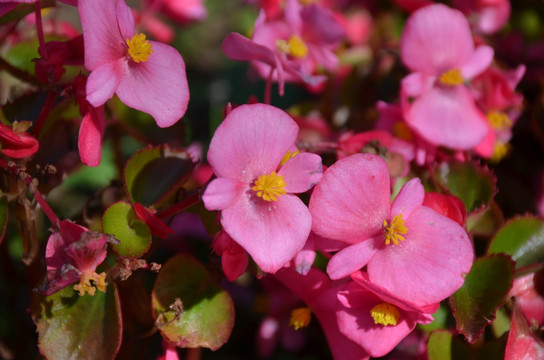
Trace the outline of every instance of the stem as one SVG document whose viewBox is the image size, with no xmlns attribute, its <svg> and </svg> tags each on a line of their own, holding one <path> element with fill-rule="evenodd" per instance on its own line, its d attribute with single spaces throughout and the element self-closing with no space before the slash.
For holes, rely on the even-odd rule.
<svg viewBox="0 0 544 360">
<path fill-rule="evenodd" d="M 264 97 L 265 104 L 271 105 L 271 93 L 272 81 L 272 77 L 274 72 L 274 68 L 272 66 L 265 86 L 265 99 Z"/>
<path fill-rule="evenodd" d="M 42 19 L 41 14 L 41 6 L 40 1 L 36 1 L 35 13 L 36 21 L 39 45 L 40 48 L 43 49 L 44 58 L 48 58 L 47 53 L 45 46 L 45 40 L 44 36 Z"/>
<path fill-rule="evenodd" d="M 195 204 L 199 201 L 199 194 L 195 193 L 178 203 L 169 208 L 162 211 L 156 213 L 155 216 L 161 219 L 164 219 L 169 217 L 182 211 Z"/>
<path fill-rule="evenodd" d="M 6 70 L 9 74 L 24 82 L 37 86 L 43 85 L 33 76 L 29 73 L 16 67 L 12 65 L 4 59 L 0 57 L 0 69 Z"/>
<path fill-rule="evenodd" d="M 44 126 L 48 116 L 57 98 L 57 93 L 53 91 L 49 91 L 48 95 L 43 105 L 37 120 L 35 124 L 32 129 L 32 133 L 38 138 Z"/>
</svg>

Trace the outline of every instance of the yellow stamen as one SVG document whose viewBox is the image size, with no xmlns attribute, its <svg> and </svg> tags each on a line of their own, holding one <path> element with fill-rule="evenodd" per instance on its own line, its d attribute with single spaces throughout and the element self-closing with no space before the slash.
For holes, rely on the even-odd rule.
<svg viewBox="0 0 544 360">
<path fill-rule="evenodd" d="M 299 0 L 299 4 L 300 3 L 303 5 L 308 5 L 317 1 L 318 0 Z"/>
<path fill-rule="evenodd" d="M 281 165 L 283 166 L 284 165 L 292 158 L 300 153 L 299 150 L 295 150 L 295 151 L 291 153 L 289 150 L 284 156 L 281 161 Z"/>
<path fill-rule="evenodd" d="M 391 222 L 391 224 L 389 227 L 387 220 L 383 220 L 383 225 L 385 229 L 385 235 L 384 233 L 385 241 L 385 245 L 389 245 L 391 241 L 396 245 L 398 245 L 399 241 L 404 241 L 404 237 L 400 234 L 407 234 L 408 228 L 404 225 L 405 221 L 402 218 L 402 214 L 400 214 L 395 216 Z"/>
<path fill-rule="evenodd" d="M 287 41 L 280 39 L 275 42 L 279 50 L 283 52 L 296 58 L 301 58 L 305 57 L 308 53 L 308 49 L 305 43 L 300 37 L 296 35 L 292 35 Z"/>
<path fill-rule="evenodd" d="M 309 324 L 311 320 L 311 309 L 307 307 L 301 307 L 303 308 L 299 308 L 292 310 L 289 322 L 289 326 L 293 327 L 296 331 L 302 328 L 306 328 Z"/>
<path fill-rule="evenodd" d="M 384 302 L 377 305 L 372 308 L 370 312 L 372 317 L 374 320 L 375 324 L 381 324 L 385 326 L 391 325 L 396 326 L 400 318 L 400 314 L 397 308 L 393 305 Z"/>
<path fill-rule="evenodd" d="M 260 175 L 258 179 L 255 182 L 255 186 L 251 187 L 253 191 L 257 192 L 257 196 L 261 198 L 266 201 L 277 201 L 278 197 L 286 193 L 285 188 L 286 184 L 282 175 L 277 175 L 275 171 L 267 175 Z"/>
<path fill-rule="evenodd" d="M 106 274 L 104 271 L 100 274 L 94 273 L 82 273 L 80 276 L 80 282 L 72 287 L 79 292 L 79 296 L 83 296 L 86 292 L 93 297 L 97 288 L 100 291 L 105 293 L 107 284 L 105 281 Z M 92 280 L 93 284 L 90 284 Z"/>
<path fill-rule="evenodd" d="M 133 36 L 130 40 L 126 38 L 126 42 L 128 46 L 128 53 L 134 62 L 138 63 L 147 61 L 149 57 L 154 51 L 152 50 L 152 46 L 146 38 L 145 34 L 141 33 Z"/>
<path fill-rule="evenodd" d="M 461 85 L 464 81 L 461 72 L 459 69 L 452 69 L 445 72 L 440 76 L 439 80 L 442 84 L 452 86 Z"/>
<path fill-rule="evenodd" d="M 512 121 L 508 116 L 506 113 L 499 111 L 491 111 L 487 113 L 487 118 L 490 125 L 496 130 L 504 130 L 509 129 L 513 125 Z"/>
<path fill-rule="evenodd" d="M 497 142 L 494 146 L 494 152 L 490 159 L 490 161 L 496 163 L 500 161 L 511 151 L 511 147 L 510 143 L 503 143 Z"/>
</svg>

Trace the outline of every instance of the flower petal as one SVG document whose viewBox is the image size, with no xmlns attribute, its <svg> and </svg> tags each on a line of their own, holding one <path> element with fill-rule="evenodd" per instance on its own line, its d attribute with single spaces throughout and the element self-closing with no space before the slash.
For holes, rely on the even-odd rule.
<svg viewBox="0 0 544 360">
<path fill-rule="evenodd" d="M 139 63 L 129 61 L 128 66 L 116 92 L 120 99 L 128 106 L 147 113 L 153 117 L 159 127 L 168 127 L 176 123 L 185 113 L 189 99 L 189 92 L 185 69 L 185 65 L 182 57 L 177 50 L 170 46 L 149 40 L 152 46 L 153 52 L 147 61 Z"/>
<path fill-rule="evenodd" d="M 336 253 L 330 260 L 327 266 L 327 272 L 331 278 L 334 280 L 346 277 L 359 270 L 364 267 L 378 250 L 379 242 L 383 242 L 383 237 L 375 238 L 368 239 L 347 247 Z"/>
<path fill-rule="evenodd" d="M 248 185 L 235 179 L 225 178 L 217 178 L 209 183 L 202 197 L 205 207 L 209 210 L 222 210 L 233 204 L 236 199 L 242 196 L 244 191 Z"/>
<path fill-rule="evenodd" d="M 424 189 L 419 178 L 414 178 L 408 182 L 403 186 L 393 202 L 391 210 L 391 218 L 402 213 L 404 221 L 417 209 L 422 205 L 425 195 Z"/>
<path fill-rule="evenodd" d="M 288 193 L 301 193 L 307 191 L 320 181 L 323 175 L 323 167 L 321 161 L 321 157 L 318 155 L 310 153 L 301 153 L 288 160 L 278 173 L 278 175 L 283 175 L 286 184 L 285 191 Z"/>
<path fill-rule="evenodd" d="M 464 79 L 471 79 L 481 73 L 490 66 L 493 60 L 494 50 L 490 46 L 486 45 L 479 45 L 475 50 L 472 56 L 469 61 L 462 66 L 460 70 Z"/>
<path fill-rule="evenodd" d="M 276 66 L 276 60 L 273 51 L 267 47 L 259 44 L 237 33 L 230 33 L 224 40 L 221 47 L 226 56 L 233 60 L 242 61 L 248 61 L 252 60 L 261 61 L 272 67 Z"/>
<path fill-rule="evenodd" d="M 93 107 L 100 107 L 108 100 L 113 97 L 113 95 L 117 89 L 124 71 L 125 63 L 122 59 L 104 64 L 92 71 L 87 80 L 86 87 L 86 99 Z"/>
<path fill-rule="evenodd" d="M 127 5 L 124 0 L 117 0 L 116 9 L 116 14 L 117 22 L 121 36 L 123 40 L 131 39 L 134 36 L 135 32 L 134 18 L 131 9 Z"/>
<path fill-rule="evenodd" d="M 81 160 L 83 163 L 89 166 L 99 166 L 101 159 L 102 140 L 104 135 L 105 125 L 104 111 L 102 107 L 97 109 L 89 106 L 89 110 L 84 116 L 80 126 L 78 140 L 78 147 Z"/>
</svg>

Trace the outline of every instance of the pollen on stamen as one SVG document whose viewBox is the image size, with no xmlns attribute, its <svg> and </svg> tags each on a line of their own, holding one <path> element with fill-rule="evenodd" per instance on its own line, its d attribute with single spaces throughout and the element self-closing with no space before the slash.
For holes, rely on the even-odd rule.
<svg viewBox="0 0 544 360">
<path fill-rule="evenodd" d="M 276 45 L 279 50 L 293 57 L 297 58 L 301 58 L 305 57 L 308 53 L 308 49 L 306 45 L 302 39 L 297 35 L 292 35 L 287 41 L 280 39 L 276 41 Z"/>
<path fill-rule="evenodd" d="M 450 86 L 454 86 L 462 84 L 464 81 L 460 69 L 452 69 L 443 73 L 439 78 L 440 83 Z"/>
<path fill-rule="evenodd" d="M 380 324 L 386 326 L 391 325 L 396 326 L 400 318 L 400 314 L 398 310 L 394 305 L 384 302 L 373 307 L 370 312 L 375 324 Z"/>
<path fill-rule="evenodd" d="M 141 33 L 135 35 L 130 39 L 126 39 L 126 43 L 128 46 L 128 53 L 134 62 L 138 63 L 147 61 L 149 57 L 153 52 L 151 43 L 147 40 L 145 34 Z"/>
<path fill-rule="evenodd" d="M 286 193 L 285 188 L 286 184 L 282 175 L 277 175 L 275 171 L 271 173 L 266 175 L 264 174 L 259 176 L 255 182 L 252 190 L 256 192 L 258 197 L 260 197 L 266 201 L 278 201 L 278 197 Z"/>
<path fill-rule="evenodd" d="M 385 245 L 389 245 L 392 241 L 394 245 L 398 245 L 399 241 L 403 241 L 405 240 L 403 235 L 407 233 L 408 229 L 404 224 L 405 222 L 402 217 L 402 214 L 394 216 L 392 220 L 390 226 L 386 220 L 383 221 L 383 225 L 385 229 L 384 237 L 385 239 Z"/>
<path fill-rule="evenodd" d="M 291 313 L 290 319 L 289 322 L 289 326 L 293 327 L 296 330 L 307 327 L 309 324 L 311 320 L 311 309 L 307 307 L 302 307 L 300 308 L 294 309 Z"/>
<path fill-rule="evenodd" d="M 97 289 L 100 291 L 105 293 L 107 284 L 105 281 L 106 274 L 104 271 L 100 274 L 94 273 L 82 273 L 80 276 L 80 282 L 72 287 L 79 292 L 79 296 L 83 296 L 86 292 L 93 297 Z"/>
<path fill-rule="evenodd" d="M 299 154 L 301 152 L 298 150 L 296 150 L 292 152 L 288 151 L 287 152 L 282 159 L 280 163 L 282 166 L 284 165 L 291 159 L 295 156 Z"/>
<path fill-rule="evenodd" d="M 486 114 L 489 124 L 496 130 L 505 130 L 511 128 L 513 124 L 511 119 L 510 119 L 506 113 L 499 111 L 491 111 Z"/>
</svg>

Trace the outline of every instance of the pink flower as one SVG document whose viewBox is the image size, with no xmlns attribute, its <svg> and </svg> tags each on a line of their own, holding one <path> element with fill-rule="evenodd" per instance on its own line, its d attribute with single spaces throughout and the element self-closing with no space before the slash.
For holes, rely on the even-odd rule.
<svg viewBox="0 0 544 360">
<path fill-rule="evenodd" d="M 306 191 L 321 179 L 322 173 L 321 159 L 318 155 L 307 153 L 299 153 L 295 146 L 298 128 L 295 122 L 284 112 L 272 106 L 261 104 L 241 105 L 232 110 L 217 129 L 211 141 L 208 153 L 208 160 L 217 177 L 209 184 L 202 197 L 207 210 L 221 210 L 221 223 L 225 231 L 250 254 L 263 271 L 275 272 L 287 263 L 303 248 L 311 228 L 311 216 L 305 204 L 294 194 Z"/>
<path fill-rule="evenodd" d="M 544 323 L 544 297 L 542 293 L 544 289 L 544 274 L 543 270 L 538 272 L 529 274 L 515 279 L 511 290 L 510 291 L 509 296 L 514 296 L 516 304 L 527 321 L 529 325 L 535 328 L 542 326 Z"/>
<path fill-rule="evenodd" d="M 507 22 L 510 16 L 511 11 L 510 0 L 453 0 L 453 6 L 465 13 L 469 18 L 474 20 L 475 29 L 482 34 L 492 34 L 500 30 Z"/>
<path fill-rule="evenodd" d="M 489 126 L 484 116 L 476 106 L 471 91 L 463 84 L 486 69 L 493 59 L 493 51 L 488 45 L 482 45 L 475 48 L 469 25 L 463 13 L 441 4 L 427 6 L 413 13 L 406 23 L 401 42 L 401 54 L 403 62 L 413 73 L 403 79 L 401 94 L 407 124 L 426 141 L 435 146 L 443 146 L 457 150 L 467 150 L 473 148 L 483 141 L 489 131 Z M 411 97 L 416 98 L 411 105 L 408 101 Z"/>
<path fill-rule="evenodd" d="M 13 158 L 26 158 L 36 153 L 39 148 L 39 141 L 24 131 L 32 124 L 29 121 L 25 121 L 19 123 L 15 122 L 11 127 L 0 123 L 0 141 L 1 147 L 0 152 L 4 155 Z"/>
<path fill-rule="evenodd" d="M 169 16 L 173 19 L 181 23 L 185 23 L 191 21 L 203 20 L 207 15 L 207 11 L 204 5 L 203 0 L 160 0 L 160 8 L 165 14 Z"/>
<path fill-rule="evenodd" d="M 184 62 L 180 54 L 173 48 L 167 45 L 147 40 L 144 34 L 135 34 L 133 16 L 130 9 L 123 0 L 81 0 L 78 5 L 83 31 L 85 50 L 85 67 L 91 71 L 87 83 L 87 100 L 94 108 L 102 105 L 115 94 L 127 105 L 133 108 L 151 114 L 159 127 L 168 127 L 177 122 L 185 112 L 189 98 Z"/>
<path fill-rule="evenodd" d="M 422 205 L 424 198 L 424 189 L 419 179 L 415 178 L 406 183 L 391 204 L 390 179 L 387 165 L 380 157 L 370 154 L 358 154 L 342 159 L 327 169 L 321 181 L 313 191 L 309 206 L 313 221 L 312 230 L 326 238 L 343 241 L 350 244 L 334 255 L 329 262 L 327 272 L 332 279 L 340 279 L 366 266 L 371 281 L 399 297 L 420 306 L 436 303 L 448 297 L 464 283 L 464 275 L 470 271 L 474 255 L 471 241 L 462 227 L 452 220 Z"/>
<path fill-rule="evenodd" d="M 247 269 L 249 262 L 249 257 L 246 251 L 237 243 L 224 231 L 221 231 L 214 237 L 212 245 L 214 250 L 221 258 L 222 270 L 229 281 L 234 281 L 240 277 Z"/>
</svg>

